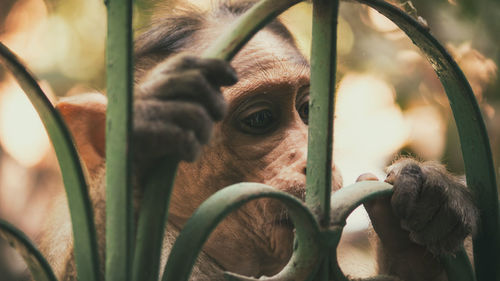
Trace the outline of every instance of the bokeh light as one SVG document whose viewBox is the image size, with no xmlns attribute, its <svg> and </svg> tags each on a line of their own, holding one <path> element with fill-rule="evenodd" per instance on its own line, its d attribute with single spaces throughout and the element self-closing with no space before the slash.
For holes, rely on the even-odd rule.
<svg viewBox="0 0 500 281">
<path fill-rule="evenodd" d="M 0 91 L 4 93 L 0 96 L 0 143 L 5 151 L 8 153 L 21 164 L 29 167 L 38 164 L 45 156 L 49 149 L 50 143 L 46 132 L 37 113 L 28 99 L 20 87 L 12 81 L 9 83 L 3 84 Z"/>
</svg>

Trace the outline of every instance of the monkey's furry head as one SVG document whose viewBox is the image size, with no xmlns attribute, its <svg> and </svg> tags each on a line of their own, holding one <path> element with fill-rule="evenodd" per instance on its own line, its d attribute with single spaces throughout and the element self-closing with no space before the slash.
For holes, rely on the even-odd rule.
<svg viewBox="0 0 500 281">
<path fill-rule="evenodd" d="M 207 42 L 207 40 L 198 38 L 197 35 L 212 30 L 215 37 L 234 20 L 254 5 L 258 1 L 252 0 L 245 0 L 239 1 L 223 0 L 214 2 L 211 9 L 205 10 L 188 2 L 177 3 L 172 8 L 172 5 L 165 6 L 158 6 L 153 13 L 151 24 L 135 39 L 136 80 L 140 78 L 144 72 L 159 61 L 164 59 L 170 55 L 184 51 L 195 44 L 202 48 L 211 42 Z M 273 20 L 265 28 L 295 46 L 295 41 L 292 35 L 286 27 L 278 20 Z"/>
</svg>

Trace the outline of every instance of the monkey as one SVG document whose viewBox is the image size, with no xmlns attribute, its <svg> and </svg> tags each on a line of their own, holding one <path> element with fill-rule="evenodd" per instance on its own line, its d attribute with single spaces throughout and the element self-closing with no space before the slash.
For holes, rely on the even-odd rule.
<svg viewBox="0 0 500 281">
<path fill-rule="evenodd" d="M 136 39 L 135 51 L 133 139 L 134 159 L 134 197 L 140 209 L 141 187 L 160 160 L 169 157 L 180 161 L 169 208 L 169 215 L 162 251 L 163 266 L 179 231 L 197 207 L 218 189 L 239 182 L 255 182 L 264 183 L 304 200 L 305 194 L 310 64 L 297 48 L 292 33 L 276 18 L 255 35 L 230 63 L 215 59 L 205 59 L 198 57 L 223 30 L 252 5 L 254 1 L 224 1 L 206 12 L 184 2 L 164 13 L 160 7 L 149 28 Z M 442 165 L 402 157 L 389 167 L 386 181 L 394 185 L 393 196 L 378 199 L 365 204 L 379 241 L 377 255 L 381 280 L 417 281 L 424 280 L 448 280 L 438 257 L 455 252 L 476 229 L 478 213 L 473 196 L 460 179 L 451 175 Z M 228 271 L 254 277 L 275 275 L 286 264 L 292 253 L 293 225 L 282 205 L 270 198 L 251 202 L 229 216 L 214 231 L 204 246 L 191 275 L 191 280 L 224 280 L 222 273 Z M 89 179 L 89 192 L 94 210 L 101 260 L 104 256 L 104 227 L 105 125 L 106 97 L 98 92 L 62 99 L 56 106 L 71 131 Z M 47 226 L 42 232 L 40 246 L 61 280 L 76 280 L 70 222 L 65 196 L 62 192 L 54 202 Z M 336 166 L 332 164 L 332 193 L 342 188 L 342 178 Z M 371 174 L 361 175 L 359 180 L 379 180 Z"/>
</svg>

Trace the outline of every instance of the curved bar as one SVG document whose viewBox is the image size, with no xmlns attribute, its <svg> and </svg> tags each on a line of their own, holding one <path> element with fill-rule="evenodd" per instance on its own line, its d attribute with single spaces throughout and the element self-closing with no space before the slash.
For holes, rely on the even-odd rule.
<svg viewBox="0 0 500 281">
<path fill-rule="evenodd" d="M 221 221 L 230 213 L 250 201 L 261 198 L 275 198 L 284 204 L 287 208 L 296 228 L 296 246 L 290 260 L 283 270 L 275 276 L 258 279 L 244 277 L 240 278 L 234 274 L 227 274 L 235 280 L 305 280 L 313 272 L 320 259 L 320 232 L 316 221 L 305 205 L 298 199 L 287 193 L 275 189 L 267 185 L 255 183 L 239 183 L 225 188 L 215 193 L 202 204 L 188 221 L 179 235 L 171 251 L 162 280 L 167 281 L 184 281 L 188 279 L 196 259 L 203 245 L 210 234 Z"/>
<path fill-rule="evenodd" d="M 340 189 L 333 194 L 331 198 L 331 204 L 330 227 L 333 244 L 329 247 L 335 249 L 330 259 L 330 270 L 333 280 L 338 280 L 347 281 L 348 279 L 343 273 L 338 264 L 336 253 L 336 249 L 344 226 L 345 226 L 347 217 L 360 205 L 377 197 L 392 194 L 392 185 L 385 182 L 377 181 L 362 181 Z"/>
<path fill-rule="evenodd" d="M 331 217 L 330 224 L 331 228 L 343 227 L 346 223 L 346 220 L 352 211 L 362 204 L 377 197 L 392 194 L 392 185 L 385 182 L 377 181 L 361 181 L 340 189 L 333 194 L 331 198 Z"/>
<path fill-rule="evenodd" d="M 4 64 L 13 74 L 19 84 L 26 94 L 37 111 L 47 131 L 56 154 L 62 174 L 71 216 L 74 239 L 75 260 L 78 272 L 78 278 L 81 280 L 99 280 L 99 260 L 97 252 L 96 234 L 94 225 L 92 208 L 87 190 L 87 185 L 79 158 L 70 133 L 58 111 L 53 106 L 37 83 L 33 75 L 6 46 L 0 43 L 0 62 Z"/>
<path fill-rule="evenodd" d="M 6 221 L 0 220 L 0 236 L 8 242 L 12 247 L 16 249 L 23 258 L 27 265 L 31 273 L 32 277 L 35 281 L 57 281 L 57 280 L 49 264 L 38 250 L 24 234 Z"/>
<path fill-rule="evenodd" d="M 216 58 L 223 59 L 228 61 L 232 59 L 236 54 L 251 38 L 254 35 L 269 22 L 287 9 L 304 0 L 261 0 L 236 20 L 211 46 L 211 47 L 204 52 L 203 56 L 209 58 Z"/>
<path fill-rule="evenodd" d="M 490 146 L 484 122 L 478 105 L 473 92 L 463 73 L 453 59 L 444 48 L 429 32 L 426 27 L 421 26 L 417 21 L 398 8 L 384 1 L 378 0 L 357 0 L 358 2 L 369 5 L 397 24 L 423 52 L 436 72 L 448 96 L 458 129 L 466 173 L 467 185 L 474 191 L 480 210 L 480 228 L 477 235 L 474 239 L 474 258 L 477 280 L 500 280 L 500 267 L 498 263 L 500 259 L 500 241 L 498 195 L 494 168 Z"/>
</svg>

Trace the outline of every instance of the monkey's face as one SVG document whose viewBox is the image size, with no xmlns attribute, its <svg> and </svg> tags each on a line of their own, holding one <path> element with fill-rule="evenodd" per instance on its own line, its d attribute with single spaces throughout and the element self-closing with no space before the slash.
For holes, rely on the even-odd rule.
<svg viewBox="0 0 500 281">
<path fill-rule="evenodd" d="M 308 122 L 309 82 L 309 64 L 294 46 L 270 32 L 264 30 L 257 34 L 235 58 L 232 63 L 238 74 L 239 82 L 235 85 L 222 90 L 228 105 L 226 117 L 216 126 L 211 142 L 205 147 L 199 160 L 194 163 L 181 163 L 171 204 L 171 213 L 170 218 L 175 224 L 182 225 L 200 203 L 222 187 L 239 182 L 255 182 L 264 183 L 303 199 L 305 195 L 305 183 Z M 293 226 L 281 204 L 275 200 L 262 199 L 248 204 L 225 220 L 216 230 L 205 246 L 206 252 L 214 257 L 225 269 L 235 270 L 239 273 L 258 273 L 269 275 L 275 273 L 287 262 L 292 250 L 293 234 Z M 340 186 L 340 180 L 337 174 L 334 186 Z"/>
</svg>

